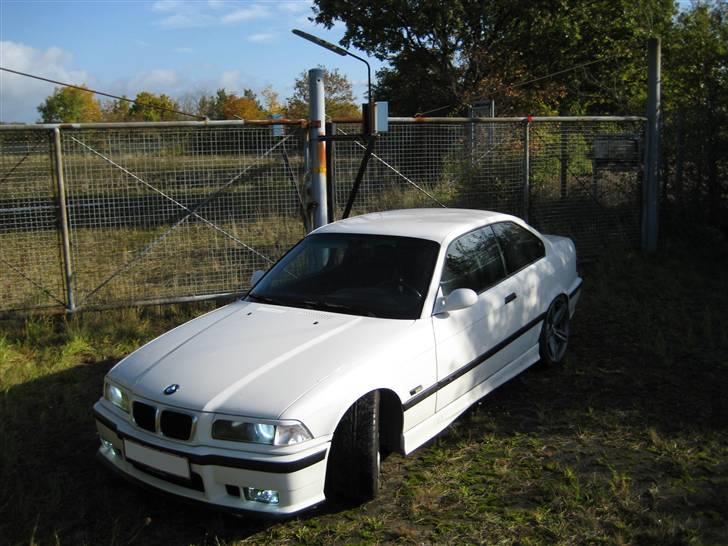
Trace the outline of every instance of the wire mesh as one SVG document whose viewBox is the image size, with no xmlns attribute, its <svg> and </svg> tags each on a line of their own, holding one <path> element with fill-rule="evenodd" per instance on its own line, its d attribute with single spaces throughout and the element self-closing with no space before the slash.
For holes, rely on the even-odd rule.
<svg viewBox="0 0 728 546">
<path fill-rule="evenodd" d="M 249 125 L 167 124 L 150 126 L 62 127 L 61 148 L 70 244 L 71 287 L 78 308 L 196 299 L 246 290 L 252 271 L 266 268 L 304 234 L 305 133 L 301 126 L 273 127 Z M 639 242 L 644 121 L 632 119 L 491 120 L 402 120 L 390 120 L 390 131 L 379 138 L 353 206 L 352 214 L 399 208 L 448 206 L 502 211 L 524 217 L 541 231 L 572 237 L 582 258 L 597 255 L 613 241 L 636 247 Z M 0 132 L 0 286 L 4 294 L 0 310 L 70 306 L 66 290 L 53 128 L 4 128 Z M 366 146 L 358 142 L 338 141 L 333 156 L 335 215 L 339 219 L 347 201 Z M 337 124 L 336 134 L 360 133 L 359 124 Z"/>
<path fill-rule="evenodd" d="M 644 123 L 637 121 L 591 121 L 552 121 L 532 123 L 530 138 L 530 197 L 529 220 L 538 229 L 567 236 L 573 239 L 581 257 L 598 256 L 608 245 L 621 244 L 636 248 L 640 243 L 641 183 Z"/>
<path fill-rule="evenodd" d="M 79 307 L 192 297 L 243 291 L 255 269 L 266 269 L 282 252 L 304 235 L 297 190 L 302 171 L 300 131 L 293 131 L 285 136 L 274 136 L 271 127 L 228 127 L 133 128 L 67 131 L 62 135 L 74 275 L 74 290 Z"/>
<path fill-rule="evenodd" d="M 58 230 L 58 205 L 54 175 L 51 132 L 27 131 L 0 132 L 0 290 L 3 295 L 0 308 L 21 309 L 63 305 L 65 298 Z"/>
<path fill-rule="evenodd" d="M 399 208 L 428 207 L 460 207 L 502 210 L 515 213 L 520 210 L 523 184 L 523 142 L 515 124 L 497 124 L 487 127 L 479 123 L 440 123 L 434 124 L 390 123 L 389 132 L 380 135 L 355 200 L 352 214 Z M 337 219 L 341 214 L 350 193 L 365 147 L 359 142 L 336 142 L 335 147 L 336 189 Z M 359 124 L 339 124 L 336 128 L 338 134 L 355 134 L 361 131 Z"/>
<path fill-rule="evenodd" d="M 636 247 L 639 241 L 643 122 L 638 120 L 581 120 L 575 119 L 554 121 L 496 120 L 419 122 L 415 120 L 390 123 L 390 131 L 380 136 L 355 200 L 352 214 L 399 208 L 444 206 L 493 210 L 521 216 L 542 231 L 572 237 L 582 258 L 598 255 L 605 246 L 618 241 Z M 338 219 L 349 197 L 365 145 L 355 142 L 335 142 L 336 214 Z M 355 134 L 361 130 L 359 125 L 340 124 L 336 126 L 337 134 Z M 526 154 L 529 162 L 529 172 L 526 178 Z M 527 137 L 529 145 L 528 150 L 523 149 Z"/>
</svg>

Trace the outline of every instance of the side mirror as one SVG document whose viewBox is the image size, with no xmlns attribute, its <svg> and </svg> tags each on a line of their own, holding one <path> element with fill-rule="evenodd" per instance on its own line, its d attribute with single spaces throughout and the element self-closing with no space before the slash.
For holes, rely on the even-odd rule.
<svg viewBox="0 0 728 546">
<path fill-rule="evenodd" d="M 255 285 L 264 275 L 266 271 L 259 270 L 257 270 L 252 273 L 251 277 L 250 282 L 251 287 Z"/>
<path fill-rule="evenodd" d="M 467 288 L 461 288 L 453 291 L 447 297 L 443 298 L 443 302 L 440 306 L 439 313 L 446 312 L 450 312 L 467 308 L 478 302 L 478 295 L 474 290 Z"/>
</svg>

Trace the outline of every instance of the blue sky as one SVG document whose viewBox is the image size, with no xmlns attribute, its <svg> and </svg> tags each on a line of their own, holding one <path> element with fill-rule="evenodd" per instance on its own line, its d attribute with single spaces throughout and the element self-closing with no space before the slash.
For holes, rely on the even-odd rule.
<svg viewBox="0 0 728 546">
<path fill-rule="evenodd" d="M 341 57 L 293 35 L 290 29 L 299 28 L 334 43 L 343 36 L 343 24 L 327 30 L 306 20 L 312 14 L 310 0 L 277 0 L 231 1 L 223 0 L 97 1 L 0 0 L 0 66 L 94 88 L 114 94 L 134 95 L 142 90 L 168 94 L 178 98 L 188 93 L 212 92 L 221 87 L 237 93 L 248 87 L 258 92 L 269 84 L 284 98 L 291 94 L 294 80 L 302 72 L 321 64 L 331 69 L 338 68 L 352 80 L 358 100 L 365 98 L 366 70 L 364 64 L 350 57 Z M 55 87 L 51 84 L 0 72 L 0 121 L 36 122 L 39 117 L 36 108 Z M 382 64 L 371 58 L 373 72 Z M 358 55 L 366 57 L 362 52 L 352 49 Z"/>
</svg>

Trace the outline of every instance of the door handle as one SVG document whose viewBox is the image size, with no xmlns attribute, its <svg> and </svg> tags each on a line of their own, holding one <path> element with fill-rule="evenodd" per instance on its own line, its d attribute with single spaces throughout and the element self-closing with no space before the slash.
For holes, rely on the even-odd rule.
<svg viewBox="0 0 728 546">
<path fill-rule="evenodd" d="M 515 292 L 510 294 L 505 297 L 505 304 L 507 304 L 511 302 L 517 298 L 517 296 Z"/>
</svg>

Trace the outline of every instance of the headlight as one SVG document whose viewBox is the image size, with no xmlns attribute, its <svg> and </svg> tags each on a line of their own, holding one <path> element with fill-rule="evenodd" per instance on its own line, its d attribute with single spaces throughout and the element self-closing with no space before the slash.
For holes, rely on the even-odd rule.
<svg viewBox="0 0 728 546">
<path fill-rule="evenodd" d="M 291 424 L 272 424 L 218 419 L 213 423 L 212 432 L 212 437 L 216 439 L 241 442 L 246 442 L 273 445 L 290 445 L 303 442 L 312 438 L 311 433 L 301 423 Z"/>
<path fill-rule="evenodd" d="M 129 411 L 129 399 L 127 393 L 122 389 L 106 381 L 104 388 L 104 398 L 122 410 L 128 413 Z"/>
</svg>

